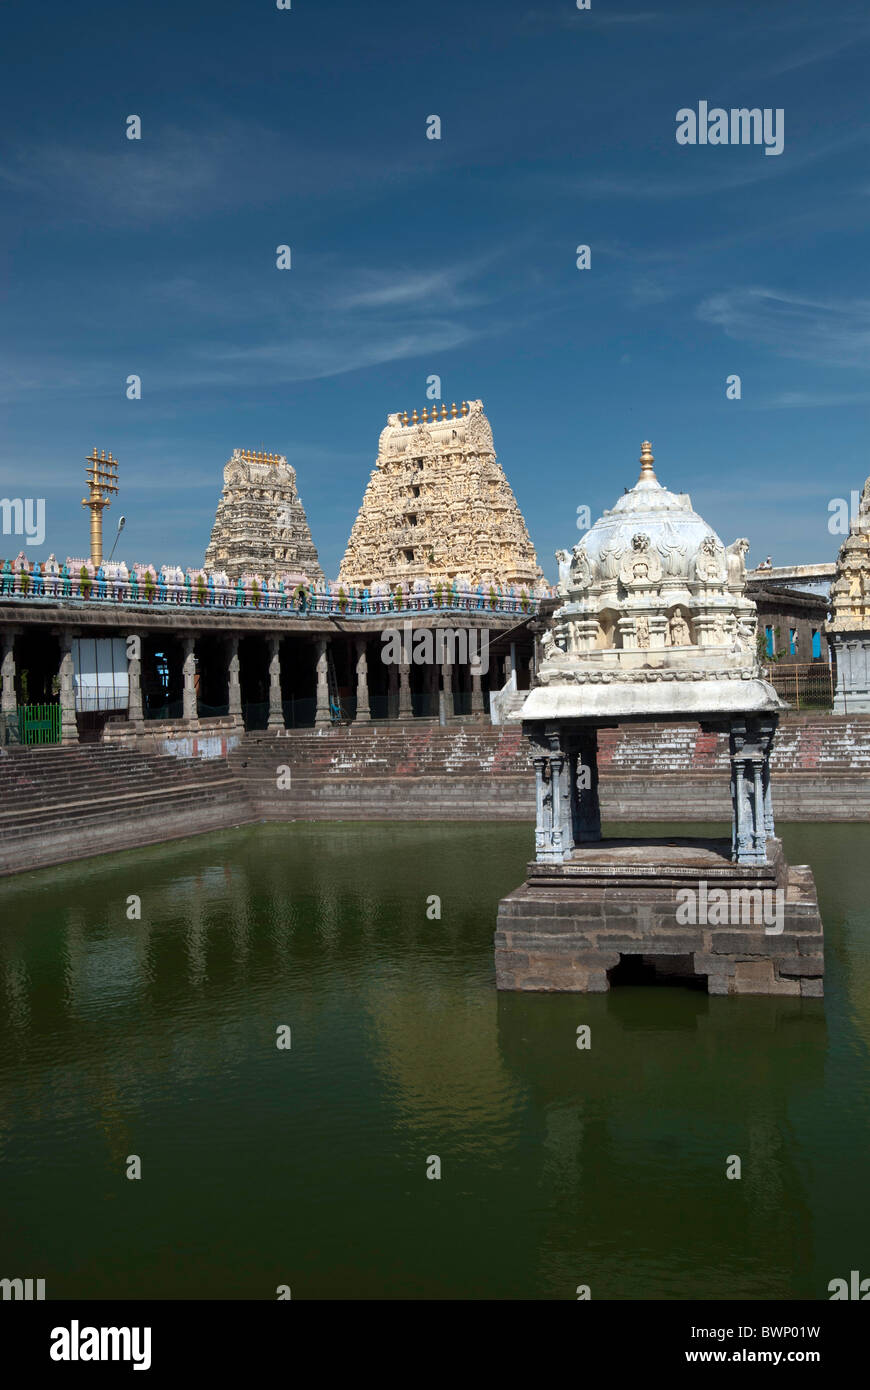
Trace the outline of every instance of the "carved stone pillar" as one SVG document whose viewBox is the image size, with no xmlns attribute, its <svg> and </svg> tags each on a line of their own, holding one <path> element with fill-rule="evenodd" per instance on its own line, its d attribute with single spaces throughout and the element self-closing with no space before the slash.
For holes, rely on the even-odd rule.
<svg viewBox="0 0 870 1390">
<path fill-rule="evenodd" d="M 74 667 L 72 652 L 72 642 L 75 634 L 70 629 L 62 629 L 60 636 L 61 659 L 59 667 L 61 718 L 61 745 L 76 745 L 79 741 L 76 718 Z"/>
<path fill-rule="evenodd" d="M 141 633 L 128 634 L 127 640 L 128 690 L 128 721 L 140 730 L 143 724 L 143 712 L 141 678 L 142 662 L 141 658 L 142 642 Z"/>
<path fill-rule="evenodd" d="M 560 746 L 559 732 L 547 731 L 532 734 L 533 760 L 536 777 L 536 858 L 538 862 L 562 863 L 573 846 L 570 816 L 571 789 L 567 779 L 568 761 Z"/>
<path fill-rule="evenodd" d="M 770 792 L 769 758 L 777 723 L 776 715 L 758 718 L 732 721 L 730 731 L 731 789 L 732 801 L 732 860 L 739 863 L 760 864 L 767 862 L 766 842 L 774 833 L 772 802 Z"/>
<path fill-rule="evenodd" d="M 184 655 L 182 668 L 183 674 L 183 721 L 187 724 L 198 727 L 197 694 L 195 686 L 196 663 L 195 652 L 195 636 L 187 634 L 181 638 Z"/>
<path fill-rule="evenodd" d="M 315 722 L 315 727 L 322 727 L 331 725 L 331 719 L 328 684 L 328 645 L 329 639 L 320 637 L 317 641 L 317 649 L 318 653 L 316 665 L 317 680 Z"/>
<path fill-rule="evenodd" d="M 228 661 L 228 712 L 234 728 L 239 729 L 243 728 L 243 722 L 241 698 L 240 674 L 239 639 L 237 635 L 232 635 L 227 639 Z"/>
<path fill-rule="evenodd" d="M 388 681 L 388 718 L 392 720 L 397 718 L 398 714 L 398 687 L 399 679 L 397 666 L 394 664 L 390 664 L 387 669 Z"/>
<path fill-rule="evenodd" d="M 15 686 L 16 669 L 15 665 L 14 648 L 16 629 L 4 629 L 2 636 L 3 649 L 2 664 L 2 697 L 0 697 L 0 712 L 6 716 L 15 716 L 17 712 L 17 698 Z"/>
<path fill-rule="evenodd" d="M 362 638 L 356 640 L 356 649 L 357 701 L 355 722 L 360 723 L 371 722 L 368 682 L 367 653 L 366 639 Z"/>
<path fill-rule="evenodd" d="M 280 636 L 270 635 L 269 640 L 270 659 L 269 664 L 269 675 L 270 679 L 269 694 L 269 708 L 267 728 L 272 729 L 282 729 L 286 726 L 284 722 L 281 683 Z"/>
<path fill-rule="evenodd" d="M 451 661 L 445 659 L 441 664 L 441 687 L 439 709 L 439 717 L 442 722 L 448 722 L 453 718 L 455 711 L 453 688 L 453 665 Z"/>
<path fill-rule="evenodd" d="M 472 664 L 470 668 L 471 676 L 471 714 L 474 716 L 482 716 L 484 712 L 484 706 L 482 686 L 482 677 L 479 664 Z"/>
<path fill-rule="evenodd" d="M 399 666 L 399 696 L 398 715 L 399 719 L 409 719 L 413 717 L 413 708 L 410 685 L 410 665 L 401 662 Z"/>
</svg>

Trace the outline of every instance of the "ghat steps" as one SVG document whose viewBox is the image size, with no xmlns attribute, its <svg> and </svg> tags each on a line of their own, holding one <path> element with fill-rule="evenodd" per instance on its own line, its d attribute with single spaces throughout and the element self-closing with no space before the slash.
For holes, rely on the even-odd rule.
<svg viewBox="0 0 870 1390">
<path fill-rule="evenodd" d="M 108 744 L 0 750 L 0 874 L 266 819 L 505 819 L 534 821 L 534 788 L 528 748 L 518 725 L 411 723 L 246 734 L 226 760 L 185 759 Z M 644 725 L 601 732 L 599 757 L 603 817 L 607 820 L 722 821 L 730 817 L 725 737 L 703 734 L 697 727 Z M 774 750 L 774 806 L 782 820 L 870 820 L 870 718 L 806 716 L 782 721 Z"/>
<path fill-rule="evenodd" d="M 4 750 L 0 760 L 0 874 L 179 837 L 252 819 L 252 812 L 238 781 L 224 764 L 163 757 L 98 744 L 71 748 L 45 747 Z"/>
</svg>

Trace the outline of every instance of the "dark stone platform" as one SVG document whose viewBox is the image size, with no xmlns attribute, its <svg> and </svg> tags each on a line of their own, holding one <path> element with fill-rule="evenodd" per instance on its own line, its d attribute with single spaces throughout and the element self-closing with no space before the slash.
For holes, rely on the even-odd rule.
<svg viewBox="0 0 870 1390">
<path fill-rule="evenodd" d="M 812 872 L 808 866 L 788 866 L 778 838 L 767 841 L 768 863 L 748 865 L 731 862 L 729 840 L 675 839 L 642 840 L 605 839 L 575 848 L 562 864 L 530 862 L 527 881 L 500 902 L 495 942 L 497 988 L 504 990 L 604 992 L 610 988 L 610 972 L 628 961 L 670 977 L 706 979 L 709 994 L 823 996 L 823 933 Z M 687 901 L 686 888 L 693 891 L 694 915 Z"/>
</svg>

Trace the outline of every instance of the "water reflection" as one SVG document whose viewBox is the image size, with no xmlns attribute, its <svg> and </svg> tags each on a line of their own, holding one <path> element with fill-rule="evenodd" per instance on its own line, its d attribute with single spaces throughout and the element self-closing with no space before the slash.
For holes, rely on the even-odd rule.
<svg viewBox="0 0 870 1390">
<path fill-rule="evenodd" d="M 264 826 L 55 869 L 0 883 L 0 1181 L 19 1214 L 8 1255 L 52 1274 L 54 1294 L 263 1297 L 263 1270 L 274 1268 L 304 1296 L 573 1297 L 577 1283 L 591 1283 L 594 1297 L 820 1297 L 838 1270 L 857 1267 L 868 1229 L 862 1165 L 870 1133 L 867 870 L 850 826 L 798 827 L 790 856 L 814 864 L 828 937 L 827 999 L 719 999 L 679 989 L 623 988 L 605 996 L 496 995 L 491 947 L 497 900 L 521 879 L 529 842 L 523 826 Z M 143 1155 L 142 1188 L 122 1177 L 129 1152 Z M 441 1183 L 425 1179 L 425 1158 L 435 1152 L 443 1159 Z M 292 1027 L 292 1050 L 274 1048 L 278 1024 Z M 577 1025 L 591 1027 L 592 1049 L 576 1049 Z M 425 916 L 431 893 L 442 898 L 441 921 Z M 141 921 L 125 915 L 129 895 L 141 897 Z M 731 1154 L 742 1160 L 740 1181 L 724 1176 Z"/>
</svg>

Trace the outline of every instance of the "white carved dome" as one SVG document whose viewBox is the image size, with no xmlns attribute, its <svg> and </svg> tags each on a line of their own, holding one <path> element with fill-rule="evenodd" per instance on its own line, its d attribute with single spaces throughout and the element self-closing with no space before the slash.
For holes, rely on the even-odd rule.
<svg viewBox="0 0 870 1390">
<path fill-rule="evenodd" d="M 658 572 L 657 556 L 663 579 L 694 580 L 699 555 L 707 563 L 716 557 L 720 571 L 724 571 L 724 546 L 715 531 L 694 511 L 688 493 L 676 494 L 663 487 L 655 477 L 649 443 L 644 442 L 641 456 L 641 474 L 637 483 L 619 499 L 613 508 L 606 510 L 574 548 L 569 588 L 600 584 L 608 588 L 619 579 L 621 558 L 643 547 L 635 538 L 645 537 L 653 561 L 652 570 Z M 715 573 L 716 565 L 709 564 L 709 574 Z"/>
</svg>

